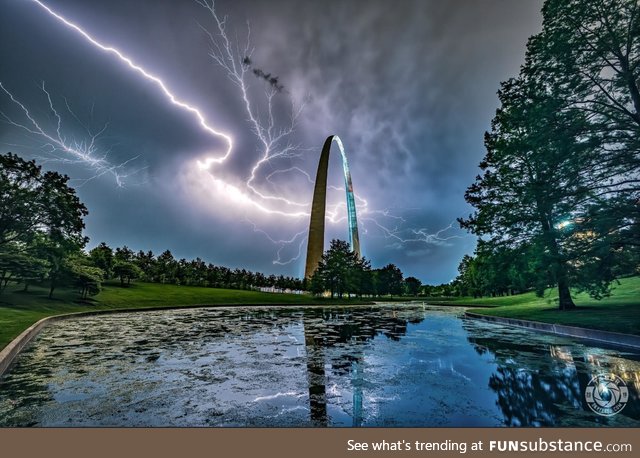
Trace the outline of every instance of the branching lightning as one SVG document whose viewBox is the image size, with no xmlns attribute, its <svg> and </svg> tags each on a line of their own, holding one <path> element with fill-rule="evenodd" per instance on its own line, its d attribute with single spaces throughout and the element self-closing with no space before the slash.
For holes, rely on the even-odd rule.
<svg viewBox="0 0 640 458">
<path fill-rule="evenodd" d="M 266 214 L 292 218 L 308 217 L 310 203 L 271 194 L 259 189 L 256 184 L 259 171 L 264 166 L 283 159 L 291 159 L 299 156 L 303 150 L 291 140 L 304 105 L 296 106 L 292 103 L 288 121 L 284 128 L 280 128 L 274 114 L 274 98 L 282 92 L 282 85 L 278 85 L 278 80 L 259 70 L 251 71 L 251 59 L 254 50 L 250 42 L 251 29 L 247 27 L 246 43 L 242 46 L 230 40 L 226 28 L 226 17 L 219 17 L 214 7 L 214 0 L 195 0 L 198 4 L 207 10 L 213 22 L 212 29 L 200 26 L 210 39 L 210 58 L 226 72 L 228 78 L 239 91 L 247 116 L 247 121 L 260 146 L 259 154 L 242 189 L 214 175 L 213 165 L 223 164 L 231 155 L 234 145 L 231 135 L 213 127 L 205 117 L 201 109 L 182 100 L 172 92 L 161 78 L 149 72 L 121 51 L 96 39 L 82 28 L 51 9 L 40 0 L 32 0 L 36 5 L 98 49 L 114 56 L 134 72 L 153 83 L 170 103 L 193 116 L 203 131 L 225 144 L 225 148 L 194 163 L 189 173 L 196 171 L 200 174 L 198 179 L 209 191 L 232 201 Z M 105 155 L 98 157 L 95 147 L 95 141 L 100 132 L 90 133 L 88 141 L 83 143 L 68 143 L 62 133 L 62 119 L 47 93 L 49 105 L 58 120 L 55 134 L 45 132 L 30 114 L 26 107 L 0 84 L 1 88 L 24 112 L 31 124 L 25 125 L 15 122 L 3 114 L 7 121 L 17 127 L 44 138 L 49 149 L 62 151 L 90 166 L 97 172 L 96 176 L 107 173 L 113 174 L 120 186 L 122 177 L 121 170 L 126 163 L 115 167 L 108 164 Z M 423 229 L 412 229 L 388 228 L 379 221 L 380 217 L 393 219 L 404 224 L 403 218 L 391 214 L 386 210 L 370 210 L 367 200 L 355 195 L 361 221 L 371 222 L 384 236 L 399 243 L 420 242 L 432 244 L 441 244 L 460 236 L 446 236 L 446 232 L 453 228 L 453 224 L 432 234 Z M 253 225 L 254 231 L 262 234 L 271 242 L 279 247 L 274 264 L 289 264 L 300 257 L 305 240 L 306 231 L 300 231 L 288 239 L 277 240 L 249 221 Z M 252 74 L 259 76 L 268 83 L 265 87 L 263 104 L 266 108 L 261 112 L 250 96 L 248 80 Z M 327 206 L 327 219 L 334 224 L 346 219 L 346 204 L 341 202 Z M 265 179 L 269 184 L 276 185 L 271 180 L 276 174 L 301 173 L 313 184 L 310 174 L 299 167 L 289 167 L 272 171 Z M 298 243 L 298 255 L 288 260 L 282 259 L 282 251 L 286 246 Z"/>
<path fill-rule="evenodd" d="M 40 123 L 24 104 L 19 100 L 0 81 L 0 88 L 22 112 L 28 122 L 22 123 L 17 121 L 4 112 L 0 111 L 0 115 L 4 118 L 5 122 L 35 137 L 40 138 L 44 141 L 42 148 L 46 156 L 38 158 L 43 163 L 56 162 L 67 164 L 81 164 L 94 172 L 93 176 L 79 181 L 79 186 L 107 174 L 112 175 L 118 187 L 124 186 L 125 179 L 143 170 L 125 172 L 128 164 L 138 158 L 137 156 L 117 165 L 110 163 L 107 157 L 110 151 L 100 152 L 98 146 L 98 141 L 109 125 L 107 124 L 95 132 L 87 125 L 82 123 L 65 98 L 65 106 L 68 113 L 85 129 L 87 136 L 84 140 L 68 139 L 63 133 L 63 118 L 53 101 L 50 93 L 43 82 L 40 88 L 47 100 L 49 110 L 55 117 L 55 129 L 49 130 Z"/>
<path fill-rule="evenodd" d="M 249 220 L 245 220 L 253 226 L 254 232 L 264 235 L 270 242 L 279 247 L 277 253 L 277 258 L 272 261 L 273 264 L 282 265 L 286 265 L 298 260 L 302 254 L 303 245 L 307 240 L 307 231 L 305 230 L 298 232 L 289 239 L 278 240 L 273 238 L 265 231 L 259 228 L 256 224 Z M 296 242 L 296 240 L 299 240 L 297 251 L 296 255 L 286 260 L 282 260 L 282 250 L 286 247 Z"/>
<path fill-rule="evenodd" d="M 103 44 L 97 40 L 77 25 L 71 22 L 51 9 L 39 0 L 31 0 L 49 14 L 61 22 L 66 26 L 77 32 L 90 43 L 101 50 L 114 55 L 121 61 L 133 70 L 155 84 L 168 99 L 171 103 L 192 114 L 197 118 L 201 127 L 210 134 L 217 137 L 221 137 L 227 144 L 226 152 L 220 157 L 208 159 L 212 162 L 220 163 L 226 160 L 231 153 L 233 146 L 232 138 L 228 135 L 215 129 L 208 124 L 201 111 L 185 102 L 180 100 L 171 92 L 160 78 L 148 72 L 140 66 L 134 63 L 132 59 L 126 56 L 114 47 Z"/>
<path fill-rule="evenodd" d="M 274 98 L 280 91 L 279 86 L 267 85 L 265 91 L 266 111 L 265 120 L 261 119 L 249 96 L 247 76 L 252 74 L 250 65 L 254 50 L 251 46 L 250 37 L 251 29 L 247 25 L 247 38 L 241 51 L 236 51 L 228 36 L 226 29 L 226 17 L 221 18 L 216 12 L 214 1 L 202 0 L 195 1 L 208 11 L 214 23 L 218 38 L 204 26 L 200 25 L 205 34 L 209 37 L 210 49 L 209 55 L 216 64 L 226 71 L 228 77 L 240 91 L 251 129 L 261 145 L 261 156 L 251 169 L 250 176 L 245 184 L 252 193 L 261 199 L 268 201 L 276 201 L 289 206 L 308 207 L 310 203 L 293 201 L 284 197 L 266 194 L 257 189 L 254 184 L 258 170 L 264 165 L 278 159 L 298 157 L 300 145 L 295 145 L 289 141 L 291 135 L 295 130 L 298 119 L 304 107 L 304 103 L 297 107 L 292 103 L 290 120 L 286 127 L 277 129 L 274 113 Z M 200 164 L 203 169 L 207 169 L 212 163 L 210 158 Z M 299 212 L 292 213 L 297 216 Z"/>
<path fill-rule="evenodd" d="M 439 230 L 434 233 L 430 233 L 426 228 L 416 229 L 401 229 L 396 226 L 393 230 L 382 225 L 374 218 L 364 218 L 369 221 L 380 229 L 384 236 L 388 239 L 395 240 L 396 243 L 405 244 L 414 242 L 419 243 L 424 243 L 430 245 L 447 245 L 450 240 L 469 237 L 469 235 L 442 235 L 447 232 L 453 230 L 455 226 L 455 222 L 450 223 L 447 227 Z M 404 237 L 400 234 L 408 233 L 412 235 Z M 387 215 L 392 218 L 399 218 L 393 216 Z"/>
</svg>

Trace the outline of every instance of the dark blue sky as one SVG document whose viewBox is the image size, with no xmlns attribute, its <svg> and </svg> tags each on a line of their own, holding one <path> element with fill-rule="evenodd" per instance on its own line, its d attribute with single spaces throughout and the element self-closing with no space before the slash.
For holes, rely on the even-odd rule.
<svg viewBox="0 0 640 458">
<path fill-rule="evenodd" d="M 427 1 L 218 1 L 215 8 L 221 18 L 226 15 L 227 34 L 239 69 L 249 23 L 252 62 L 243 82 L 253 115 L 273 137 L 290 125 L 291 107 L 302 107 L 293 132 L 269 150 L 272 159 L 259 163 L 265 149 L 254 129 L 240 87 L 212 57 L 207 31 L 223 45 L 209 12 L 194 1 L 48 1 L 44 3 L 102 43 L 116 48 L 149 74 L 159 77 L 176 98 L 199 110 L 208 126 L 231 137 L 234 146 L 225 162 L 202 170 L 197 162 L 224 156 L 228 143 L 203 129 L 194 113 L 171 103 L 158 85 L 125 64 L 113 54 L 101 50 L 31 0 L 4 0 L 0 5 L 0 81 L 51 139 L 43 137 L 6 92 L 0 92 L 0 110 L 11 120 L 31 129 L 32 133 L 8 122 L 0 124 L 0 149 L 47 161 L 45 166 L 69 174 L 90 211 L 86 221 L 91 248 L 103 240 L 113 246 L 126 244 L 135 250 L 172 251 L 176 257 L 200 258 L 222 265 L 301 276 L 304 268 L 304 233 L 309 217 L 290 215 L 308 212 L 312 186 L 305 174 L 315 174 L 319 152 L 327 135 L 338 134 L 344 143 L 358 197 L 363 254 L 377 267 L 390 262 L 427 283 L 451 281 L 463 254 L 473 251 L 475 239 L 456 227 L 455 218 L 471 212 L 462 195 L 478 171 L 477 166 L 484 153 L 482 141 L 498 103 L 496 93 L 500 82 L 516 74 L 523 58 L 527 38 L 541 29 L 540 1 L 485 0 Z M 347 238 L 343 192 L 336 190 L 329 197 L 329 207 L 336 209 L 336 223 L 327 222 L 327 238 Z M 285 89 L 273 96 L 273 127 L 270 132 L 266 92 L 271 85 L 251 72 L 255 68 L 276 77 Z M 330 185 L 341 188 L 341 166 L 337 154 L 332 158 Z M 277 156 L 287 146 L 291 155 Z"/>
</svg>

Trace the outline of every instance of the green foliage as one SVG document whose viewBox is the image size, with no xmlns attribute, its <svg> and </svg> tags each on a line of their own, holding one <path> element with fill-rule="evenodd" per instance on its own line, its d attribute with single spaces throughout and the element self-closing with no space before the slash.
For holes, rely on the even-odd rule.
<svg viewBox="0 0 640 458">
<path fill-rule="evenodd" d="M 345 241 L 335 239 L 330 242 L 330 248 L 324 253 L 314 276 L 320 278 L 315 280 L 316 283 L 322 282 L 324 289 L 330 291 L 332 299 L 336 295 L 341 298 L 346 293 L 353 293 L 357 291 L 358 275 L 356 271 L 360 266 L 358 257 L 351 249 L 350 245 Z M 312 285 L 314 281 L 312 277 Z"/>
<path fill-rule="evenodd" d="M 407 295 L 413 296 L 417 296 L 419 292 L 422 285 L 422 282 L 418 279 L 414 277 L 410 276 L 404 280 L 404 289 Z"/>
<path fill-rule="evenodd" d="M 44 276 L 47 268 L 47 265 L 45 261 L 36 257 L 24 245 L 14 242 L 10 242 L 0 246 L 0 294 L 5 289 L 10 281 L 21 282 L 25 283 L 25 290 L 28 286 L 29 282 L 41 280 Z"/>
<path fill-rule="evenodd" d="M 388 265 L 379 270 L 378 279 L 378 293 L 381 295 L 402 295 L 403 275 L 399 268 L 393 264 L 388 264 Z"/>
<path fill-rule="evenodd" d="M 367 296 L 392 295 L 401 295 L 403 291 L 403 274 L 393 263 L 381 269 L 372 270 L 369 261 L 364 258 L 359 258 L 351 249 L 347 241 L 332 240 L 329 249 L 324 254 L 315 273 L 311 278 L 309 284 L 310 291 L 316 296 L 330 290 L 332 298 L 354 295 L 358 297 Z M 419 290 L 419 280 L 415 279 L 418 283 Z"/>
<path fill-rule="evenodd" d="M 487 286 L 497 294 L 531 288 L 541 291 L 552 282 L 558 285 L 561 309 L 574 308 L 569 287 L 588 292 L 595 298 L 605 297 L 626 259 L 637 258 L 640 217 L 639 199 L 640 141 L 640 9 L 634 0 L 547 0 L 543 9 L 543 31 L 529 40 L 525 63 L 518 76 L 503 82 L 499 94 L 501 105 L 485 138 L 487 153 L 480 166 L 483 172 L 467 190 L 465 198 L 477 210 L 466 219 L 459 219 L 461 225 L 482 238 L 485 250 L 477 252 L 475 261 L 463 260 L 459 282 L 463 290 L 484 295 Z M 525 265 L 519 261 L 518 254 L 525 254 L 533 261 Z M 512 255 L 510 265 L 502 265 L 504 254 Z"/>
<path fill-rule="evenodd" d="M 101 283 L 104 278 L 104 271 L 97 267 L 91 266 L 90 258 L 82 254 L 77 254 L 68 257 L 65 261 L 64 269 L 69 284 L 72 284 L 78 288 L 81 298 L 86 300 L 89 295 L 94 296 L 98 294 L 101 290 Z"/>
<path fill-rule="evenodd" d="M 142 275 L 142 271 L 137 265 L 132 262 L 117 260 L 114 264 L 113 268 L 113 272 L 116 277 L 120 279 L 121 286 L 124 286 L 126 280 L 126 285 L 130 285 L 132 279 L 138 278 Z"/>
<path fill-rule="evenodd" d="M 113 273 L 114 260 L 114 256 L 113 251 L 106 243 L 102 242 L 101 244 L 89 251 L 89 256 L 93 265 L 99 268 L 103 271 L 106 278 L 110 278 Z"/>
<path fill-rule="evenodd" d="M 83 218 L 87 213 L 86 207 L 80 202 L 73 189 L 68 186 L 68 177 L 52 171 L 43 172 L 33 161 L 27 161 L 11 153 L 0 155 L 0 254 L 1 272 L 5 288 L 9 280 L 23 282 L 26 288 L 30 282 L 44 277 L 50 282 L 50 297 L 66 276 L 65 260 L 70 254 L 78 252 L 87 242 L 82 233 L 84 226 Z"/>
</svg>

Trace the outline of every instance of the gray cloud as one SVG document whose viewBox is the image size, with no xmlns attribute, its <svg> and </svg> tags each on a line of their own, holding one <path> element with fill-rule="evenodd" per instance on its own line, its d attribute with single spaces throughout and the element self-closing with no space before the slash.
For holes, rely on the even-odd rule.
<svg viewBox="0 0 640 458">
<path fill-rule="evenodd" d="M 308 148 L 302 158 L 265 167 L 260 176 L 262 189 L 279 190 L 309 201 L 312 187 L 302 174 L 276 175 L 273 186 L 262 179 L 278 167 L 296 166 L 311 173 L 315 170 L 319 150 L 327 134 L 339 134 L 347 148 L 356 192 L 368 200 L 372 209 L 386 209 L 405 220 L 400 229 L 423 229 L 434 233 L 470 211 L 463 199 L 464 188 L 472 181 L 483 152 L 482 137 L 497 105 L 496 92 L 499 82 L 514 74 L 523 60 L 526 38 L 539 30 L 541 1 L 515 2 L 506 0 L 408 1 L 352 1 L 306 2 L 281 0 L 217 2 L 218 10 L 229 15 L 229 28 L 243 38 L 245 21 L 250 21 L 256 67 L 278 76 L 285 89 L 279 96 L 278 115 L 286 116 L 288 98 L 307 103 L 294 141 Z M 177 255 L 270 272 L 302 275 L 302 261 L 282 266 L 272 264 L 277 247 L 245 220 L 254 220 L 275 239 L 287 239 L 307 223 L 223 209 L 205 196 L 194 197 L 181 179 L 181 165 L 225 146 L 202 132 L 189 115 L 167 104 L 155 87 L 130 72 L 110 56 L 89 46 L 29 2 L 9 0 L 0 7 L 0 52 L 3 62 L 0 79 L 46 119 L 48 115 L 36 85 L 41 81 L 85 114 L 93 104 L 95 121 L 111 123 L 103 141 L 115 162 L 138 154 L 140 164 L 148 167 L 145 184 L 116 190 L 106 178 L 89 183 L 78 191 L 91 210 L 86 229 L 94 244 L 102 241 L 158 251 L 169 247 Z M 47 3 L 107 42 L 119 47 L 165 79 L 181 97 L 203 108 L 211 122 L 234 135 L 236 146 L 231 160 L 216 172 L 238 186 L 246 179 L 259 152 L 235 88 L 222 71 L 208 59 L 208 42 L 196 22 L 206 25 L 207 18 L 194 2 L 146 1 L 87 2 L 58 0 Z M 461 256 L 475 247 L 471 237 L 449 239 L 446 244 L 405 243 L 398 247 L 374 225 L 363 220 L 363 248 L 376 265 L 393 261 L 407 273 L 435 283 L 452 279 Z M 20 151 L 7 145 L 1 148 L 34 156 L 38 145 L 6 125 L 0 125 L 0 142 L 24 145 Z M 339 164 L 333 162 L 331 183 L 340 187 Z M 347 236 L 343 225 L 329 227 L 329 236 Z M 62 169 L 73 176 L 84 173 L 76 167 Z M 297 242 L 284 251 L 290 256 L 297 254 Z M 0 98 L 1 110 L 11 110 L 5 97 Z M 398 220 L 381 218 L 391 228 Z M 259 92 L 261 81 L 251 81 Z"/>
</svg>

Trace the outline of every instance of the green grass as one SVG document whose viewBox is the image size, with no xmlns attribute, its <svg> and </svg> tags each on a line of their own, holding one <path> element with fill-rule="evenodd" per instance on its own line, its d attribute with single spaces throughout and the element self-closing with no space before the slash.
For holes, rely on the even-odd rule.
<svg viewBox="0 0 640 458">
<path fill-rule="evenodd" d="M 353 300 L 314 299 L 309 296 L 169 285 L 136 283 L 125 289 L 116 284 L 107 284 L 99 295 L 86 302 L 79 302 L 76 291 L 63 290 L 57 291 L 53 300 L 47 299 L 47 289 L 32 287 L 28 293 L 21 292 L 18 287 L 10 287 L 0 295 L 0 350 L 29 326 L 44 317 L 72 312 L 197 305 L 201 304 L 212 305 L 270 305 L 337 304 L 341 303 L 356 304 L 364 302 Z M 571 311 L 557 311 L 557 292 L 549 289 L 543 298 L 536 297 L 533 293 L 493 298 L 459 298 L 442 301 L 454 305 L 480 305 L 491 308 L 471 309 L 475 313 L 577 326 L 640 335 L 640 277 L 620 279 L 620 284 L 616 285 L 611 297 L 596 301 L 583 294 L 576 295 L 574 299 L 578 307 Z M 403 298 L 405 302 L 414 298 Z"/>
<path fill-rule="evenodd" d="M 619 279 L 619 284 L 615 284 L 611 296 L 598 301 L 591 298 L 585 293 L 574 295 L 574 301 L 578 307 L 574 310 L 560 311 L 557 307 L 557 289 L 549 289 L 542 298 L 536 297 L 534 293 L 528 293 L 512 296 L 476 299 L 470 298 L 463 298 L 447 301 L 448 304 L 473 305 L 491 306 L 490 308 L 473 309 L 469 311 L 480 314 L 537 321 L 640 335 L 640 277 Z"/>
<path fill-rule="evenodd" d="M 65 290 L 56 291 L 52 300 L 47 299 L 48 290 L 37 287 L 31 287 L 28 293 L 21 292 L 19 287 L 8 287 L 0 296 L 0 349 L 4 348 L 7 344 L 32 324 L 45 317 L 66 313 L 89 311 L 200 305 L 268 305 L 338 304 L 339 303 L 360 304 L 365 302 L 352 299 L 337 299 L 313 298 L 307 295 L 282 294 L 251 291 L 196 287 L 141 283 L 135 283 L 123 288 L 116 283 L 106 285 L 101 293 L 85 302 L 78 301 L 78 296 L 75 291 Z"/>
</svg>

